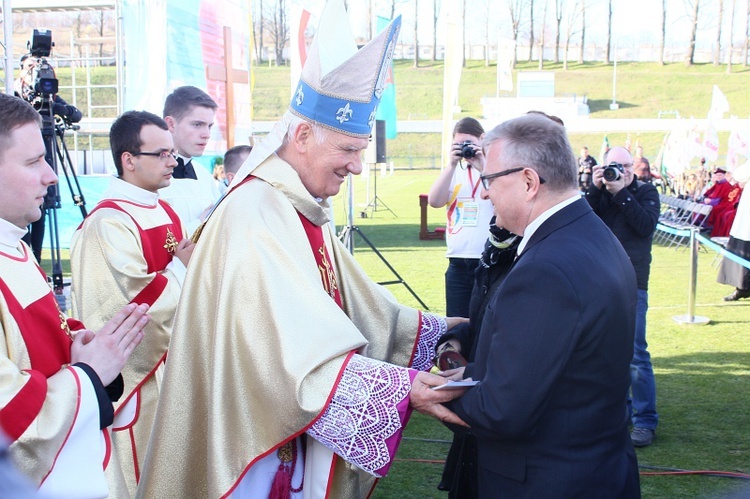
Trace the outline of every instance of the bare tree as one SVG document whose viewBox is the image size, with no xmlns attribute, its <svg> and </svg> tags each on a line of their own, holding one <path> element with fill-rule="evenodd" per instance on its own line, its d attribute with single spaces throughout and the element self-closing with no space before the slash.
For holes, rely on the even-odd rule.
<svg viewBox="0 0 750 499">
<path fill-rule="evenodd" d="M 566 29 L 565 38 L 565 43 L 563 55 L 563 69 L 568 70 L 568 56 L 571 38 L 578 32 L 575 28 L 577 24 L 578 18 L 583 12 L 583 0 L 576 0 L 572 10 L 569 10 L 566 18 L 565 31 Z"/>
<path fill-rule="evenodd" d="M 530 14 L 529 19 L 530 23 L 529 40 L 529 45 L 528 62 L 532 61 L 533 50 L 534 42 L 535 42 L 534 35 L 534 0 L 529 0 Z"/>
<path fill-rule="evenodd" d="M 721 38 L 722 26 L 723 14 L 724 0 L 719 0 L 718 7 L 718 16 L 716 38 L 714 49 L 713 58 L 713 65 L 719 65 L 720 61 L 721 47 Z"/>
<path fill-rule="evenodd" d="M 544 62 L 544 44 L 545 36 L 546 18 L 548 7 L 548 2 L 549 1 L 545 0 L 541 27 L 540 31 L 539 50 L 539 58 L 538 69 L 541 70 L 543 69 Z"/>
<path fill-rule="evenodd" d="M 748 0 L 747 5 L 747 11 L 746 24 L 745 37 L 743 46 L 743 50 L 742 61 L 743 67 L 746 67 L 748 62 L 748 48 L 750 45 L 750 0 Z"/>
<path fill-rule="evenodd" d="M 438 20 L 438 0 L 433 0 L 433 23 L 432 56 L 432 61 L 436 61 L 437 43 L 437 38 L 436 36 Z"/>
<path fill-rule="evenodd" d="M 269 37 L 273 43 L 275 59 L 277 66 L 284 63 L 283 51 L 289 39 L 290 30 L 286 5 L 286 0 L 275 0 L 275 7 L 272 17 L 264 20 L 268 31 Z"/>
<path fill-rule="evenodd" d="M 612 0 L 608 0 L 608 9 L 607 32 L 607 41 L 605 59 L 605 64 L 609 65 L 611 61 L 612 27 L 612 12 L 613 14 Z"/>
<path fill-rule="evenodd" d="M 517 57 L 515 48 L 518 44 L 518 39 L 520 28 L 520 22 L 522 14 L 522 10 L 524 6 L 521 0 L 508 0 L 507 4 L 509 11 L 511 24 L 512 36 L 514 44 L 513 59 L 512 67 L 515 68 L 517 60 Z M 531 48 L 530 46 L 529 59 L 531 61 Z M 533 40 L 533 34 L 531 36 Z"/>
<path fill-rule="evenodd" d="M 84 13 L 79 11 L 76 15 L 72 26 L 76 41 L 79 41 L 83 38 L 85 26 Z M 82 53 L 83 45 L 80 43 L 76 43 L 79 58 L 83 58 L 83 51 Z"/>
<path fill-rule="evenodd" d="M 254 22 L 253 31 L 253 38 L 256 55 L 256 59 L 260 65 L 263 60 L 263 51 L 262 53 L 263 46 L 264 24 L 264 11 L 263 7 L 264 3 L 263 0 L 259 0 L 257 3 L 257 8 L 253 6 L 254 19 L 258 19 L 258 21 Z"/>
<path fill-rule="evenodd" d="M 662 10 L 661 25 L 661 36 L 660 43 L 659 60 L 659 64 L 663 66 L 664 64 L 665 43 L 666 37 L 666 6 L 667 0 L 662 0 L 662 5 L 661 12 Z"/>
<path fill-rule="evenodd" d="M 686 5 L 689 6 L 692 11 L 691 22 L 692 26 L 688 49 L 685 63 L 689 66 L 693 65 L 694 61 L 696 41 L 698 21 L 699 9 L 700 0 L 686 0 Z"/>
<path fill-rule="evenodd" d="M 560 58 L 559 55 L 561 32 L 561 26 L 563 15 L 564 0 L 555 0 L 555 42 L 553 58 L 553 63 L 559 63 Z"/>
<path fill-rule="evenodd" d="M 419 67 L 419 54 L 418 31 L 419 7 L 419 0 L 414 0 L 414 67 L 417 68 Z"/>
<path fill-rule="evenodd" d="M 98 16 L 98 33 L 100 40 L 103 40 L 105 29 L 106 20 L 105 17 L 105 10 L 100 10 Z M 103 41 L 100 41 L 99 46 L 99 51 L 100 65 L 102 59 L 104 55 L 104 45 Z"/>
<path fill-rule="evenodd" d="M 735 8 L 736 4 L 736 0 L 732 0 L 731 4 L 731 8 L 729 30 L 729 44 L 727 58 L 727 73 L 731 73 L 733 45 L 734 26 Z"/>
<path fill-rule="evenodd" d="M 581 36 L 581 40 L 579 50 L 578 63 L 583 65 L 584 61 L 585 40 L 586 24 L 586 4 L 585 0 L 581 0 L 580 4 L 581 6 L 581 31 L 580 29 Z"/>
<path fill-rule="evenodd" d="M 370 40 L 373 38 L 373 30 L 372 7 L 372 0 L 367 0 L 367 39 Z"/>
<path fill-rule="evenodd" d="M 480 16 L 484 21 L 484 29 L 485 39 L 484 50 L 485 67 L 489 67 L 490 63 L 490 54 L 491 44 L 490 37 L 491 33 L 490 28 L 492 11 L 491 6 L 492 0 L 483 0 L 482 5 L 482 12 Z"/>
<path fill-rule="evenodd" d="M 462 38 L 463 36 L 462 45 L 463 49 L 462 54 L 462 68 L 466 68 L 466 24 L 467 26 L 466 19 L 466 0 L 463 0 L 462 11 L 462 20 L 464 29 L 462 31 Z"/>
</svg>

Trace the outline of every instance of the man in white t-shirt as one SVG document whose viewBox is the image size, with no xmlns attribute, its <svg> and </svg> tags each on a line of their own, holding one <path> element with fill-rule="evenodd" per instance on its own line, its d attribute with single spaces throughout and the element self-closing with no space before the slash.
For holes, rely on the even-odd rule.
<svg viewBox="0 0 750 499">
<path fill-rule="evenodd" d="M 446 299 L 446 316 L 469 317 L 469 303 L 474 281 L 474 272 L 484 248 L 484 244 L 489 235 L 489 226 L 493 211 L 491 202 L 480 197 L 481 186 L 479 178 L 484 168 L 485 159 L 481 147 L 484 131 L 480 123 L 474 118 L 467 117 L 458 121 L 454 128 L 449 167 L 445 168 L 431 188 L 428 197 L 429 204 L 434 208 L 447 207 L 447 224 L 446 231 L 448 266 L 445 275 Z"/>
</svg>

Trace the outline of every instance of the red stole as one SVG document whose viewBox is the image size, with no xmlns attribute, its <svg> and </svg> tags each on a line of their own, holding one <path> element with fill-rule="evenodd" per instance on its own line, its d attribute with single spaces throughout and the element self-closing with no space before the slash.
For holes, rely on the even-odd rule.
<svg viewBox="0 0 750 499">
<path fill-rule="evenodd" d="M 325 245 L 322 228 L 314 224 L 303 215 L 298 212 L 299 217 L 309 241 L 320 275 L 323 287 L 340 308 L 344 309 L 342 302 L 335 272 Z"/>
<path fill-rule="evenodd" d="M 84 328 L 80 322 L 68 319 L 61 313 L 51 290 L 41 298 L 24 308 L 19 302 L 4 280 L 0 277 L 0 291 L 10 313 L 17 324 L 29 355 L 31 369 L 27 371 L 30 376 L 27 382 L 19 391 L 0 411 L 0 425 L 13 440 L 19 438 L 36 418 L 46 398 L 47 386 L 46 379 L 60 371 L 63 366 L 70 363 L 70 351 L 72 340 L 67 334 L 71 329 L 76 330 Z M 37 268 L 46 282 L 46 276 L 37 264 Z M 24 250 L 28 259 L 28 251 L 24 245 Z"/>
</svg>

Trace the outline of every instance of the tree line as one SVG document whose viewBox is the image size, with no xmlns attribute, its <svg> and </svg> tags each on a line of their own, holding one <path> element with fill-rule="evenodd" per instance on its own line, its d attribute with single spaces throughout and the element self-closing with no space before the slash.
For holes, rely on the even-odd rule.
<svg viewBox="0 0 750 499">
<path fill-rule="evenodd" d="M 464 45 L 467 46 L 467 31 L 472 30 L 472 36 L 480 35 L 483 39 L 485 64 L 490 65 L 490 53 L 496 44 L 497 25 L 519 49 L 514 52 L 513 67 L 520 58 L 530 62 L 537 60 L 541 70 L 545 60 L 545 49 L 552 54 L 551 61 L 555 63 L 563 62 L 565 69 L 570 59 L 583 64 L 586 48 L 595 43 L 587 37 L 587 30 L 595 20 L 590 13 L 593 7 L 605 7 L 607 28 L 603 63 L 611 64 L 613 56 L 613 0 L 356 0 L 365 2 L 368 15 L 367 39 L 372 38 L 373 12 L 375 8 L 392 18 L 399 13 L 409 14 L 413 26 L 403 26 L 402 33 L 411 32 L 414 66 L 420 65 L 420 23 L 431 22 L 431 45 L 430 58 L 434 61 L 439 53 L 437 38 L 439 13 L 442 1 L 461 2 L 464 15 Z M 747 65 L 750 42 L 750 0 L 681 0 L 680 12 L 667 12 L 668 0 L 654 0 L 650 7 L 654 10 L 643 15 L 660 15 L 660 24 L 657 54 L 659 64 L 665 64 L 667 34 L 677 16 L 686 17 L 691 28 L 684 38 L 684 63 L 689 66 L 695 64 L 696 44 L 701 23 L 715 25 L 712 59 L 713 64 L 726 63 L 729 72 L 734 61 Z M 286 63 L 284 50 L 288 45 L 290 32 L 289 19 L 290 0 L 252 0 L 253 20 L 253 32 L 256 60 L 263 62 L 272 57 L 278 65 Z M 745 16 L 743 40 L 739 47 L 734 44 L 735 26 L 741 14 Z M 728 47 L 724 47 L 726 61 L 721 61 L 723 35 L 729 40 Z M 741 53 L 738 62 L 733 60 L 736 49 Z M 519 54 L 521 45 L 525 48 L 526 54 Z M 575 46 L 576 53 L 571 55 L 571 46 Z M 746 3 L 744 12 L 737 12 L 742 10 L 742 3 Z M 722 30 L 729 29 L 728 38 Z M 718 1 L 718 15 L 714 3 Z M 677 33 L 670 33 L 676 37 L 682 37 Z M 264 48 L 268 49 L 268 55 L 264 55 Z"/>
</svg>

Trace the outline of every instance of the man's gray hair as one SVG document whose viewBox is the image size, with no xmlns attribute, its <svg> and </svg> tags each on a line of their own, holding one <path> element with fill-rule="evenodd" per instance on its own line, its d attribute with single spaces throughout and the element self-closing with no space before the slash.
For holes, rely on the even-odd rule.
<svg viewBox="0 0 750 499">
<path fill-rule="evenodd" d="M 545 187 L 555 191 L 561 191 L 577 187 L 577 177 L 578 167 L 564 127 L 546 116 L 539 114 L 527 114 L 500 124 L 487 133 L 483 141 L 483 148 L 486 154 L 488 148 L 494 141 L 500 141 L 502 145 L 499 161 L 503 164 L 503 169 L 522 167 L 535 170 L 539 176 L 545 180 Z"/>
<path fill-rule="evenodd" d="M 330 131 L 326 128 L 314 122 L 308 120 L 292 113 L 288 112 L 281 118 L 285 122 L 286 132 L 283 141 L 283 146 L 287 143 L 293 135 L 296 129 L 300 124 L 305 123 L 311 126 L 313 134 L 317 144 L 321 144 L 326 141 L 329 136 Z"/>
</svg>

